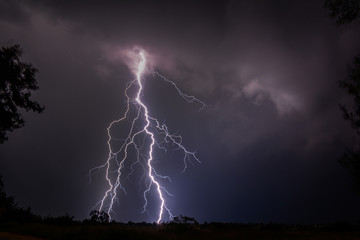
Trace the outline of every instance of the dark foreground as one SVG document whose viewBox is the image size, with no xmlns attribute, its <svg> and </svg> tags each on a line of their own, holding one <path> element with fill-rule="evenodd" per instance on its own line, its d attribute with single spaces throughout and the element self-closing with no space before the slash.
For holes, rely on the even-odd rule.
<svg viewBox="0 0 360 240">
<path fill-rule="evenodd" d="M 165 239 L 207 239 L 283 239 L 290 239 L 323 240 L 341 239 L 356 240 L 360 239 L 360 231 L 359 226 L 354 226 L 346 224 L 322 225 L 289 225 L 267 224 L 232 224 L 228 223 L 192 224 L 148 224 L 144 223 L 136 224 L 130 223 L 126 224 L 116 223 L 100 224 L 78 223 L 67 224 L 27 223 L 4 223 L 0 225 L 0 240 L 18 239 L 29 240 L 52 239 L 84 239 L 88 240 L 95 239 L 154 239 L 158 240 Z"/>
</svg>

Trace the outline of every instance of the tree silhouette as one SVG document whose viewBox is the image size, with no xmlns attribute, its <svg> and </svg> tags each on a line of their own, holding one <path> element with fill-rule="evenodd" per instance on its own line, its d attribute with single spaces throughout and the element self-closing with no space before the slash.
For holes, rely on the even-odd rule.
<svg viewBox="0 0 360 240">
<path fill-rule="evenodd" d="M 0 221 L 7 213 L 7 212 L 16 208 L 16 204 L 13 197 L 8 197 L 5 191 L 4 186 L 2 179 L 2 176 L 0 176 Z"/>
<path fill-rule="evenodd" d="M 184 224 L 197 225 L 199 224 L 195 218 L 181 215 L 177 216 L 175 216 L 172 221 L 172 223 L 179 224 Z"/>
<path fill-rule="evenodd" d="M 343 113 L 344 119 L 350 122 L 352 127 L 354 128 L 358 136 L 360 137 L 360 56 L 354 57 L 354 59 L 352 64 L 348 66 L 348 75 L 346 79 L 339 82 L 340 87 L 344 88 L 354 99 L 354 103 L 352 107 L 347 107 L 341 103 L 340 107 Z M 358 150 L 354 151 L 347 150 L 339 161 L 344 167 L 348 169 L 354 181 L 355 188 L 360 194 L 360 147 Z"/>
<path fill-rule="evenodd" d="M 109 214 L 108 214 L 104 211 L 92 210 L 90 213 L 90 221 L 94 223 L 108 223 L 110 219 Z"/>
<path fill-rule="evenodd" d="M 349 23 L 355 20 L 359 15 L 360 5 L 360 1 L 358 0 L 325 0 L 325 2 L 324 6 L 330 10 L 330 16 L 335 19 L 336 23 L 336 24 L 340 25 Z"/>
<path fill-rule="evenodd" d="M 348 74 L 346 78 L 339 82 L 339 86 L 347 91 L 349 95 L 353 97 L 354 101 L 353 106 L 346 106 L 342 104 L 340 106 L 345 120 L 349 121 L 359 137 L 360 137 L 360 55 L 354 57 L 352 64 L 348 65 Z M 324 6 L 330 10 L 330 16 L 334 18 L 337 25 L 346 24 L 355 21 L 359 17 L 360 9 L 360 0 L 325 0 Z M 348 169 L 354 181 L 355 190 L 360 193 L 360 145 L 356 151 L 347 150 L 339 161 L 344 167 Z"/>
<path fill-rule="evenodd" d="M 38 70 L 28 63 L 21 62 L 20 58 L 22 55 L 22 48 L 18 45 L 14 45 L 10 47 L 2 47 L 0 50 L 0 125 L 0 143 L 4 143 L 8 138 L 7 133 L 23 126 L 25 122 L 20 113 L 20 108 L 40 113 L 44 110 L 44 107 L 35 101 L 30 100 L 32 90 L 37 90 L 38 86 L 35 75 Z"/>
<path fill-rule="evenodd" d="M 10 196 L 7 196 L 2 179 L 2 176 L 0 176 L 0 226 L 2 222 L 29 222 L 40 221 L 41 217 L 36 215 L 32 213 L 31 209 L 29 206 L 27 209 L 19 208 L 16 203 L 14 198 Z"/>
</svg>

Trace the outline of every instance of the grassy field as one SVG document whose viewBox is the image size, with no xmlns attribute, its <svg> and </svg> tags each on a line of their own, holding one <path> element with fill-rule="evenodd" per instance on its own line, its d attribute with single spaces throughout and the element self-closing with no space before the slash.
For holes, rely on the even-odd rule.
<svg viewBox="0 0 360 240">
<path fill-rule="evenodd" d="M 331 228 L 316 228 L 313 226 L 296 226 L 274 225 L 252 224 L 202 224 L 198 225 L 164 224 L 160 225 L 152 224 L 121 224 L 117 223 L 111 224 L 91 224 L 77 223 L 69 225 L 61 225 L 38 223 L 8 223 L 0 227 L 0 239 L 8 240 L 12 239 L 29 240 L 54 239 L 82 239 L 86 240 L 97 239 L 129 239 L 133 240 L 140 239 L 155 239 L 159 240 L 166 239 L 199 239 L 197 240 L 208 239 L 275 239 L 279 240 L 284 239 L 328 240 L 338 239 L 345 240 L 360 240 L 360 231 L 354 229 L 350 230 Z"/>
</svg>

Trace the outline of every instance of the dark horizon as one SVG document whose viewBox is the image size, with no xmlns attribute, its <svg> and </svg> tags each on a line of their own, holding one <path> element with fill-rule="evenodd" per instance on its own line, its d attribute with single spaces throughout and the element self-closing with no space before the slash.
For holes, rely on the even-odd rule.
<svg viewBox="0 0 360 240">
<path fill-rule="evenodd" d="M 163 182 L 173 197 L 167 196 L 167 202 L 174 215 L 190 216 L 201 222 L 210 222 L 308 224 L 333 223 L 340 220 L 355 222 L 360 220 L 360 194 L 354 192 L 350 176 L 338 161 L 347 149 L 354 150 L 358 148 L 358 140 L 355 132 L 343 118 L 339 103 L 351 104 L 351 99 L 337 83 L 346 77 L 347 66 L 360 51 L 360 34 L 358 22 L 337 27 L 322 0 L 310 1 L 212 1 L 208 3 L 200 1 L 120 1 L 90 1 L 86 3 L 55 1 L 14 1 L 0 0 L 0 47 L 20 44 L 24 52 L 22 59 L 34 65 L 39 71 L 36 76 L 40 89 L 34 92 L 33 98 L 46 107 L 42 114 L 24 112 L 25 126 L 9 134 L 9 140 L 0 145 L 0 170 L 8 195 L 13 195 L 22 208 L 30 206 L 35 214 L 57 216 L 66 213 L 84 220 L 103 195 L 107 187 L 102 170 L 93 175 L 89 184 L 88 170 L 105 163 L 107 156 L 107 126 L 124 113 L 126 106 L 124 92 L 127 83 L 135 78 L 130 61 L 123 53 L 138 48 L 148 53 L 151 68 L 177 84 L 181 90 L 202 100 L 208 106 L 199 112 L 199 104 L 184 101 L 169 84 L 149 73 L 144 76 L 144 100 L 148 105 L 152 114 L 169 127 L 170 132 L 182 135 L 184 144 L 190 151 L 195 151 L 201 163 L 190 164 L 184 174 L 181 153 L 168 149 L 168 153 L 156 152 L 157 172 L 171 176 L 172 182 Z M 139 180 L 143 174 L 138 170 L 130 180 L 123 181 L 128 195 L 120 191 L 113 215 L 116 221 L 156 222 L 157 203 L 153 202 L 146 213 L 141 214 L 143 202 Z M 120 126 L 113 130 L 123 134 L 125 127 Z"/>
</svg>

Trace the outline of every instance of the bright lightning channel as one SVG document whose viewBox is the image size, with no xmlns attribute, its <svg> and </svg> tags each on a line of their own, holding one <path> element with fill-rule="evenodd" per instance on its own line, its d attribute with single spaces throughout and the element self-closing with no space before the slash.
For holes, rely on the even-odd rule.
<svg viewBox="0 0 360 240">
<path fill-rule="evenodd" d="M 142 165 L 149 182 L 146 189 L 143 193 L 144 201 L 143 212 L 145 212 L 148 202 L 147 195 L 154 185 L 160 204 L 157 220 L 158 225 L 162 220 L 165 211 L 168 215 L 169 219 L 173 219 L 173 215 L 170 210 L 166 205 L 164 194 L 172 196 L 160 183 L 157 179 L 166 179 L 171 181 L 170 177 L 161 175 L 157 173 L 152 163 L 154 159 L 153 150 L 155 146 L 162 150 L 166 151 L 165 147 L 161 146 L 161 142 L 170 143 L 177 148 L 174 150 L 181 150 L 184 154 L 183 161 L 184 165 L 183 172 L 187 169 L 187 162 L 192 162 L 192 159 L 200 163 L 200 161 L 194 152 L 188 151 L 182 143 L 182 137 L 178 135 L 170 134 L 166 125 L 161 123 L 149 114 L 149 109 L 141 98 L 144 87 L 142 82 L 142 78 L 146 70 L 147 61 L 144 52 L 140 50 L 139 55 L 140 60 L 137 65 L 136 72 L 136 79 L 128 83 L 124 93 L 126 97 L 126 110 L 123 116 L 119 119 L 112 121 L 107 128 L 108 142 L 107 140 L 108 150 L 108 157 L 106 161 L 103 165 L 94 168 L 89 171 L 89 175 L 90 179 L 93 171 L 105 168 L 105 177 L 108 187 L 99 203 L 99 212 L 103 211 L 107 212 L 111 221 L 111 215 L 114 203 L 116 201 L 119 188 L 126 194 L 126 190 L 121 184 L 121 179 L 122 171 L 127 160 L 129 154 L 128 150 L 130 146 L 135 146 L 137 161 L 131 165 L 131 171 L 128 176 L 132 174 L 134 165 L 140 162 L 141 155 L 146 158 L 146 166 Z M 132 118 L 128 134 L 125 139 L 114 139 L 111 135 L 111 127 L 131 117 L 129 113 L 131 104 L 136 107 L 136 115 Z M 152 74 L 159 77 L 166 82 L 171 84 L 182 98 L 188 102 L 198 102 L 201 106 L 201 110 L 206 107 L 205 103 L 193 96 L 185 94 L 179 89 L 175 83 L 157 72 L 152 71 Z M 150 139 L 149 149 L 143 155 L 142 150 L 134 140 L 141 137 Z M 111 141 L 124 141 L 118 151 L 113 151 L 111 145 Z M 131 98 L 128 93 L 129 89 L 134 86 L 137 86 L 136 98 Z M 115 181 L 111 179 L 110 174 L 114 173 L 109 167 L 114 164 L 117 165 Z M 137 127 L 137 123 L 141 123 L 141 127 Z"/>
</svg>

